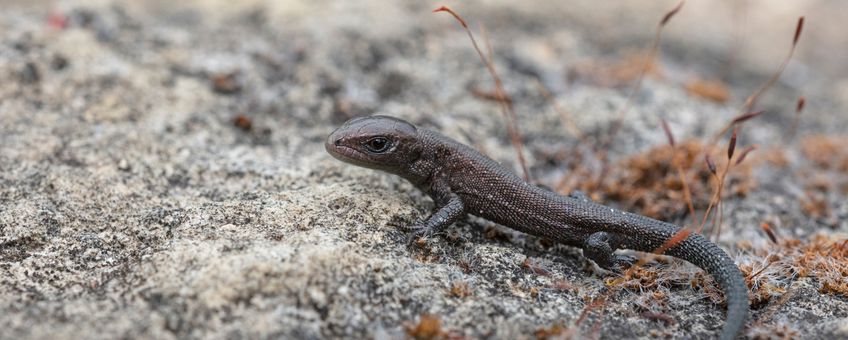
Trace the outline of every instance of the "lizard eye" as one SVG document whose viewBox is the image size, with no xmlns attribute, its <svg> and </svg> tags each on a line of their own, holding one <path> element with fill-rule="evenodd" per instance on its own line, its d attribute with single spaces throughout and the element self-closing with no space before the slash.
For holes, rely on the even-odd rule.
<svg viewBox="0 0 848 340">
<path fill-rule="evenodd" d="M 389 149 L 390 144 L 389 140 L 384 137 L 374 137 L 365 142 L 364 147 L 370 151 L 376 153 L 380 153 L 384 152 Z"/>
</svg>

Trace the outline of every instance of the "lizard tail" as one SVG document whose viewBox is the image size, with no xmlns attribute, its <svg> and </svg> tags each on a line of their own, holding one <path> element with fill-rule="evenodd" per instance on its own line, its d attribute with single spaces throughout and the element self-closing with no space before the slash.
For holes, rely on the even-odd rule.
<svg viewBox="0 0 848 340">
<path fill-rule="evenodd" d="M 749 307 L 748 289 L 742 273 L 730 257 L 716 245 L 699 234 L 692 234 L 688 238 L 664 253 L 687 261 L 703 269 L 717 281 L 724 291 L 727 303 L 727 318 L 722 332 L 721 339 L 730 340 L 736 338 L 746 323 Z"/>
</svg>

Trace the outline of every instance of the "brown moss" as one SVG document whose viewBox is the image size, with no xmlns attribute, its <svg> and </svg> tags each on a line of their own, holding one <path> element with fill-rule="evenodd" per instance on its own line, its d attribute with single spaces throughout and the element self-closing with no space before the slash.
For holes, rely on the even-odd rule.
<svg viewBox="0 0 848 340">
<path fill-rule="evenodd" d="M 818 167 L 827 170 L 848 171 L 848 148 L 845 147 L 848 145 L 848 136 L 835 136 L 813 135 L 804 138 L 801 142 L 801 151 L 805 158 L 809 160 Z"/>
<path fill-rule="evenodd" d="M 786 152 L 786 148 L 774 147 L 767 147 L 758 152 L 758 159 L 763 162 L 769 165 L 783 168 L 789 165 L 789 159 Z"/>
<path fill-rule="evenodd" d="M 820 292 L 828 294 L 834 294 L 848 297 L 848 283 L 845 279 L 848 275 L 848 237 L 844 236 L 821 234 L 817 234 L 807 240 L 790 239 L 781 241 L 775 248 L 771 246 L 753 251 L 754 255 L 758 255 L 768 260 L 768 268 L 759 268 L 755 269 L 750 265 L 743 265 L 739 267 L 746 276 L 748 284 L 754 297 L 753 303 L 766 303 L 771 297 L 783 295 L 786 291 L 785 281 L 798 277 L 807 277 L 816 279 L 821 285 Z"/>
<path fill-rule="evenodd" d="M 236 116 L 233 120 L 233 125 L 239 128 L 244 131 L 250 131 L 252 128 L 253 124 L 251 119 L 248 116 L 241 114 Z"/>
<path fill-rule="evenodd" d="M 472 295 L 473 294 L 469 284 L 464 281 L 456 281 L 451 284 L 451 287 L 449 293 L 450 296 L 458 298 L 464 298 Z"/>
<path fill-rule="evenodd" d="M 442 337 L 447 333 L 442 330 L 440 318 L 434 315 L 425 314 L 421 315 L 417 324 L 413 326 L 407 326 L 406 331 L 407 335 L 412 338 L 422 340 L 428 340 Z"/>
<path fill-rule="evenodd" d="M 808 216 L 815 219 L 823 219 L 832 216 L 832 211 L 825 195 L 823 192 L 807 190 L 804 197 L 802 197 L 799 201 L 802 211 Z"/>
<path fill-rule="evenodd" d="M 766 326 L 759 326 L 751 327 L 747 335 L 752 339 L 759 340 L 797 339 L 800 338 L 800 332 L 788 324 L 784 323 Z"/>
<path fill-rule="evenodd" d="M 533 261 L 529 258 L 527 258 L 523 261 L 522 266 L 523 268 L 527 269 L 536 275 L 549 276 L 551 275 L 550 271 L 539 265 Z"/>
<path fill-rule="evenodd" d="M 610 171 L 601 184 L 595 180 L 598 175 L 587 169 L 575 168 L 569 179 L 561 182 L 560 192 L 567 193 L 577 189 L 589 194 L 593 199 L 601 201 L 618 201 L 624 209 L 662 220 L 670 220 L 686 214 L 688 209 L 683 188 L 683 184 L 672 160 L 673 155 L 677 163 L 683 170 L 685 179 L 691 193 L 693 206 L 696 210 L 705 209 L 709 204 L 717 184 L 717 180 L 705 165 L 703 159 L 707 146 L 698 140 L 689 140 L 677 145 L 676 150 L 670 146 L 663 145 L 629 157 L 612 166 Z M 736 166 L 732 166 L 726 180 L 723 198 L 735 196 L 743 197 L 758 185 L 751 171 L 756 161 L 747 160 Z M 719 171 L 725 167 L 727 159 L 717 157 L 716 161 Z M 721 154 L 725 151 L 710 147 L 709 152 L 715 155 Z M 756 158 L 756 153 L 748 158 Z"/>
<path fill-rule="evenodd" d="M 573 284 L 565 279 L 558 279 L 551 283 L 548 288 L 555 291 L 563 292 L 570 291 L 579 292 L 579 287 Z"/>
<path fill-rule="evenodd" d="M 730 91 L 725 83 L 718 80 L 711 80 L 696 78 L 686 83 L 684 87 L 690 95 L 692 95 L 707 99 L 719 103 L 726 103 L 730 96 Z"/>
<path fill-rule="evenodd" d="M 655 268 L 650 268 L 642 266 L 636 266 L 628 270 L 626 275 L 614 278 L 610 278 L 605 282 L 609 286 L 616 286 L 619 288 L 627 289 L 636 291 L 643 290 L 654 290 L 659 284 L 659 280 L 661 273 Z"/>
<path fill-rule="evenodd" d="M 643 70 L 646 76 L 662 77 L 662 70 L 660 66 L 657 62 L 653 61 L 648 62 L 651 57 L 651 50 L 638 50 L 626 52 L 616 60 L 600 60 L 594 59 L 575 63 L 569 70 L 569 78 L 576 79 L 587 80 L 602 87 L 612 87 L 629 85 L 636 81 Z"/>
<path fill-rule="evenodd" d="M 798 175 L 804 185 L 805 195 L 801 200 L 801 208 L 804 213 L 813 218 L 819 219 L 832 217 L 832 210 L 827 198 L 830 193 L 848 194 L 848 151 L 848 136 L 835 136 L 814 135 L 803 138 L 800 148 L 802 155 L 811 163 L 812 167 L 802 169 Z"/>
<path fill-rule="evenodd" d="M 537 339 L 557 339 L 570 338 L 572 334 L 572 331 L 561 324 L 557 323 L 548 328 L 542 328 L 535 330 L 534 334 Z"/>
<path fill-rule="evenodd" d="M 213 90 L 217 93 L 224 94 L 234 94 L 240 92 L 242 89 L 242 87 L 238 80 L 238 73 L 234 72 L 229 73 L 225 73 L 213 75 L 211 79 L 212 86 Z"/>
</svg>

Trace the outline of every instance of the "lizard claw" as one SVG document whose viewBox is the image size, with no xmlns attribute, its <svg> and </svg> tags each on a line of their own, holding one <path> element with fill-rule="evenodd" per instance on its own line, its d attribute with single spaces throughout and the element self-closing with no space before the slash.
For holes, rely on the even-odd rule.
<svg viewBox="0 0 848 340">
<path fill-rule="evenodd" d="M 425 239 L 429 238 L 434 234 L 432 228 L 429 228 L 422 224 L 418 223 L 413 225 L 404 227 L 402 228 L 410 233 L 406 243 L 411 244 L 418 242 L 421 239 Z"/>
</svg>

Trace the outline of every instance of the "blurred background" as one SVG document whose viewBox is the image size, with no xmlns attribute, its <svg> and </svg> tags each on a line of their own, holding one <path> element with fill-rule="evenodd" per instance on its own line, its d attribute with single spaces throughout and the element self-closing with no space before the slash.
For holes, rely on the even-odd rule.
<svg viewBox="0 0 848 340">
<path fill-rule="evenodd" d="M 331 130 L 351 117 L 378 113 L 394 115 L 468 143 L 519 172 L 490 78 L 464 31 L 450 15 L 431 11 L 445 4 L 463 15 L 480 43 L 491 42 L 494 61 L 517 114 L 531 174 L 538 183 L 566 192 L 603 173 L 597 152 L 609 152 L 609 183 L 640 186 L 621 195 L 605 186 L 596 192 L 602 202 L 682 223 L 689 219 L 675 183 L 659 118 L 665 119 L 678 140 L 708 140 L 739 113 L 745 99 L 773 75 L 789 53 L 799 16 L 805 16 L 803 34 L 782 76 L 753 107 L 766 112 L 740 129 L 739 148 L 759 146 L 729 181 L 724 232 L 715 238 L 748 273 L 760 271 L 752 294 L 756 308 L 749 336 L 844 337 L 848 287 L 822 285 L 840 272 L 815 269 L 800 275 L 797 268 L 844 268 L 845 262 L 796 263 L 808 251 L 835 262 L 842 253 L 827 252 L 848 233 L 848 152 L 844 149 L 848 124 L 847 1 L 689 0 L 664 28 L 659 51 L 631 102 L 626 98 L 645 67 L 658 22 L 678 1 L 597 0 L 353 1 L 288 0 L 90 1 L 1 0 L 0 5 L 0 239 L 0 338 L 396 338 L 433 330 L 430 315 L 437 315 L 435 334 L 509 338 L 566 330 L 575 336 L 600 333 L 609 338 L 659 337 L 710 338 L 723 322 L 721 298 L 708 289 L 692 289 L 692 280 L 705 280 L 689 267 L 670 265 L 663 284 L 629 291 L 609 301 L 606 311 L 575 325 L 588 301 L 605 290 L 605 281 L 575 249 L 553 246 L 471 217 L 455 225 L 451 241 L 437 238 L 432 249 L 406 249 L 405 234 L 392 227 L 427 215 L 429 200 L 403 180 L 339 163 L 324 153 L 323 142 Z M 706 205 L 713 185 L 699 148 L 688 161 Z M 625 124 L 606 151 L 584 141 L 600 141 L 626 106 Z M 771 265 L 774 243 L 761 225 L 771 226 L 781 239 L 799 238 L 796 249 L 783 242 L 781 262 Z M 542 275 L 521 263 L 540 263 L 550 275 Z M 669 315 L 670 324 L 643 315 Z M 800 115 L 795 111 L 802 96 L 806 104 Z M 660 173 L 648 186 L 642 179 Z"/>
</svg>

